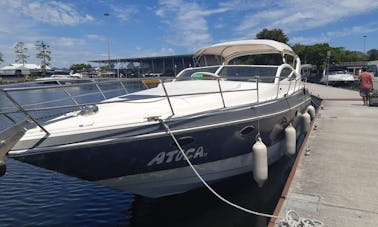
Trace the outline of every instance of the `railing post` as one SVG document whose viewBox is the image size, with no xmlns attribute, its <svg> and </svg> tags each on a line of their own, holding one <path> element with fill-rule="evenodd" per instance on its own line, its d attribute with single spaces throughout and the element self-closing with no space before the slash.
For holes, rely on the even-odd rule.
<svg viewBox="0 0 378 227">
<path fill-rule="evenodd" d="M 277 89 L 276 100 L 278 98 L 280 87 L 280 80 L 278 80 Z"/>
<path fill-rule="evenodd" d="M 105 95 L 102 90 L 98 84 L 97 80 L 95 83 L 95 85 L 96 87 L 102 96 L 105 101 L 107 99 Z"/>
<path fill-rule="evenodd" d="M 75 105 L 79 106 L 80 110 L 81 108 L 81 106 L 79 104 L 71 94 L 64 88 L 63 89 L 63 90 L 68 97 L 72 100 Z M 58 79 L 57 82 L 60 87 L 61 86 L 63 85 L 59 82 L 59 81 Z"/>
<path fill-rule="evenodd" d="M 224 99 L 223 94 L 220 83 L 220 79 L 218 77 L 217 81 L 220 93 L 223 105 L 224 108 L 226 108 L 225 102 Z"/>
<path fill-rule="evenodd" d="M 159 79 L 160 83 L 161 83 L 166 97 L 172 113 L 172 115 L 175 115 L 170 99 L 164 84 L 163 80 Z"/>
<path fill-rule="evenodd" d="M 122 87 L 125 92 L 125 94 L 128 94 L 128 91 L 124 85 L 121 79 L 120 82 L 120 83 Z"/>
<path fill-rule="evenodd" d="M 256 76 L 256 87 L 257 99 L 257 103 L 259 103 L 259 82 L 260 76 Z"/>
<path fill-rule="evenodd" d="M 12 96 L 5 91 L 3 90 L 1 90 L 12 103 L 24 114 L 31 120 L 39 127 L 48 135 L 50 135 L 50 133 L 35 119 L 26 111 L 25 110 Z"/>
<path fill-rule="evenodd" d="M 290 91 L 291 85 L 293 80 L 290 78 L 290 76 L 288 77 L 289 81 L 289 84 L 288 89 L 286 95 L 288 95 Z M 294 91 L 295 89 L 295 84 L 294 86 Z M 294 74 L 294 71 L 291 73 Z M 296 81 L 296 77 L 294 80 L 295 81 Z M 292 76 L 294 75 L 290 75 Z"/>
</svg>

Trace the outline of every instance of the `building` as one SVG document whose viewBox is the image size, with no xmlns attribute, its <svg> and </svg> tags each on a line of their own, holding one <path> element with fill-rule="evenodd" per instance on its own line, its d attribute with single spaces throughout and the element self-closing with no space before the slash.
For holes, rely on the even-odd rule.
<svg viewBox="0 0 378 227">
<path fill-rule="evenodd" d="M 175 76 L 179 72 L 184 69 L 188 67 L 194 66 L 193 55 L 189 54 L 189 55 L 158 56 L 154 57 L 125 58 L 121 58 L 108 60 L 94 60 L 89 62 L 98 63 L 102 65 L 111 65 L 117 67 L 112 67 L 114 70 L 116 75 L 123 76 L 131 77 L 150 76 L 157 76 L 155 75 L 164 76 Z"/>
<path fill-rule="evenodd" d="M 14 82 L 23 81 L 30 77 L 32 75 L 40 75 L 42 71 L 42 69 L 40 65 L 32 64 L 20 64 L 14 63 L 0 68 L 0 80 L 3 82 Z M 49 66 L 45 69 L 50 70 Z"/>
</svg>

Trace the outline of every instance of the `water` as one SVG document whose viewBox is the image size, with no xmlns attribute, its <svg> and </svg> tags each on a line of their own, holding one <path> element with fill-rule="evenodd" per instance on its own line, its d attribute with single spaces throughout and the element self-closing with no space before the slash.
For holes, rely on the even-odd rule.
<svg viewBox="0 0 378 227">
<path fill-rule="evenodd" d="M 39 168 L 10 159 L 6 159 L 7 171 L 6 175 L 0 178 L 0 201 L 2 205 L 0 207 L 0 226 L 26 226 L 41 225 L 45 226 L 60 225 L 75 226 L 92 225 L 128 226 L 130 222 L 130 216 L 127 215 L 134 200 L 134 195 L 95 185 L 91 183 Z"/>
<path fill-rule="evenodd" d="M 218 199 L 205 188 L 199 189 L 191 192 L 159 199 L 150 199 L 96 185 L 92 183 L 67 176 L 47 170 L 42 169 L 10 159 L 6 159 L 7 167 L 7 174 L 0 178 L 0 226 L 62 226 L 193 226 L 266 226 L 268 220 L 233 208 Z M 227 199 L 246 208 L 261 212 L 272 213 L 280 195 L 294 158 L 285 157 L 277 163 L 269 168 L 269 179 L 262 188 L 258 188 L 253 180 L 252 173 L 244 174 L 214 185 L 214 189 Z M 47 97 L 62 95 L 51 90 L 47 90 L 42 93 L 24 92 L 16 95 L 17 100 L 24 103 L 38 100 L 42 101 Z M 80 94 L 80 92 L 87 92 L 89 88 L 82 90 L 71 91 L 72 94 Z M 0 106 L 7 106 L 7 101 L 0 98 Z M 94 96 L 84 101 L 92 101 L 102 97 Z M 0 120 L 1 126 L 6 125 L 5 119 Z M 117 95 L 117 91 L 112 94 Z"/>
</svg>

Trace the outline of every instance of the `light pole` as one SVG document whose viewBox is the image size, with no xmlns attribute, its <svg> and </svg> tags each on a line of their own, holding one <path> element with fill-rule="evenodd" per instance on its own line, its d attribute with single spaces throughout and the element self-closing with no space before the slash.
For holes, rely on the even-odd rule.
<svg viewBox="0 0 378 227">
<path fill-rule="evenodd" d="M 330 59 L 331 55 L 331 51 L 327 51 L 327 56 L 326 71 L 326 86 L 328 86 L 328 81 L 329 71 Z"/>
<path fill-rule="evenodd" d="M 107 28 L 107 50 L 108 54 L 107 52 L 108 56 L 108 70 L 112 69 L 111 68 L 110 55 L 110 43 L 109 32 L 109 28 Z M 108 13 L 104 13 L 105 18 L 106 17 L 110 16 L 110 14 Z"/>
<path fill-rule="evenodd" d="M 366 41 L 367 35 L 363 35 L 363 48 L 364 54 L 366 51 Z"/>
</svg>

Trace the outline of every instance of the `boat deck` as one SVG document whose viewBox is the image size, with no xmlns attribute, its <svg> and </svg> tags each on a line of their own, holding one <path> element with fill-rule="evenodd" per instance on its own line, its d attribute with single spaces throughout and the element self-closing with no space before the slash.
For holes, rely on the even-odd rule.
<svg viewBox="0 0 378 227">
<path fill-rule="evenodd" d="M 378 117 L 378 108 L 363 106 L 358 91 L 354 91 L 314 84 L 307 85 L 313 95 L 318 96 L 324 101 L 312 126 L 312 130 L 308 137 L 298 158 L 275 210 L 275 214 L 284 218 L 288 210 L 293 210 L 302 218 L 309 218 L 320 221 L 326 226 L 352 226 L 378 226 L 378 139 L 377 135 Z M 279 226 L 273 218 L 268 226 Z"/>
</svg>

